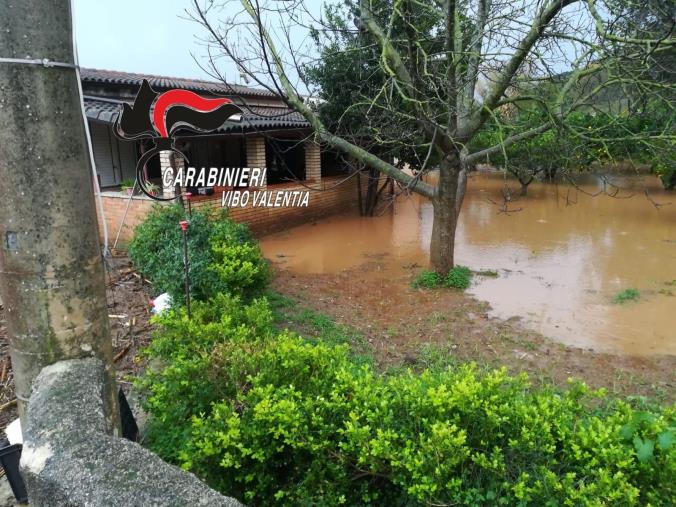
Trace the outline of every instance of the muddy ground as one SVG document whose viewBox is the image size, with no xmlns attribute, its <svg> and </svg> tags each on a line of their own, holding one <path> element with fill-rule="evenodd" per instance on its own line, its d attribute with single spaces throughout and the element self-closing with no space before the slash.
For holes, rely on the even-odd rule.
<svg viewBox="0 0 676 507">
<path fill-rule="evenodd" d="M 298 275 L 277 265 L 273 285 L 275 290 L 296 300 L 298 304 L 329 315 L 338 322 L 358 329 L 374 350 L 376 361 L 383 367 L 401 364 L 420 365 L 420 351 L 423 344 L 431 344 L 460 360 L 470 360 L 486 366 L 506 366 L 513 373 L 527 371 L 533 381 L 565 385 L 570 377 L 581 379 L 594 388 L 603 387 L 620 395 L 646 395 L 658 401 L 675 401 L 676 356 L 621 356 L 567 346 L 552 341 L 535 332 L 525 329 L 517 318 L 506 321 L 488 317 L 488 305 L 458 291 L 450 289 L 423 290 L 410 288 L 413 272 L 399 279 L 373 277 L 381 268 L 376 260 L 363 266 L 333 274 Z"/>
<path fill-rule="evenodd" d="M 150 287 L 132 268 L 126 255 L 113 256 L 107 263 L 106 284 L 109 317 L 118 382 L 127 392 L 130 385 L 128 377 L 141 369 L 143 365 L 137 353 L 150 339 L 151 326 L 148 322 L 150 315 L 149 299 Z M 9 346 L 5 324 L 4 309 L 0 305 L 0 430 L 4 430 L 7 425 L 18 416 L 15 402 L 13 376 L 9 354 Z"/>
</svg>

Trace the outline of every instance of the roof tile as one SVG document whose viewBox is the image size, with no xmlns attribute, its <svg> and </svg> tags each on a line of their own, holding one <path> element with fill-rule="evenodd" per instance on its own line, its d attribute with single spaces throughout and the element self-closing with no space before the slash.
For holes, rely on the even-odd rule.
<svg viewBox="0 0 676 507">
<path fill-rule="evenodd" d="M 98 69 L 81 68 L 80 72 L 83 83 L 96 83 L 140 86 L 143 79 L 147 79 L 153 88 L 160 89 L 180 88 L 189 90 L 222 94 L 231 94 L 254 97 L 275 97 L 275 94 L 267 90 L 234 84 L 226 84 L 221 82 L 193 79 L 148 75 L 126 72 Z"/>
</svg>

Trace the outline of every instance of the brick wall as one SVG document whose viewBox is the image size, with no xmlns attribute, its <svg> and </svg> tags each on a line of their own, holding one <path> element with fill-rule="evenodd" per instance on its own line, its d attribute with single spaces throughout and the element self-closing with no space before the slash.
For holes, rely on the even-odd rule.
<svg viewBox="0 0 676 507">
<path fill-rule="evenodd" d="M 108 229 L 109 245 L 112 247 L 125 214 L 125 210 L 129 204 L 127 215 L 119 237 L 118 247 L 124 247 L 131 238 L 133 234 L 133 228 L 144 220 L 150 210 L 155 202 L 146 197 L 134 196 L 129 203 L 129 197 L 121 192 L 102 192 L 102 199 L 105 217 Z M 103 236 L 102 222 L 98 206 L 97 207 L 97 214 L 99 225 L 100 236 Z"/>
<path fill-rule="evenodd" d="M 347 212 L 358 213 L 358 203 L 357 181 L 355 177 L 341 183 L 345 177 L 326 177 L 317 183 L 307 182 L 308 187 L 298 184 L 273 185 L 267 187 L 267 191 L 284 190 L 290 191 L 310 189 L 309 203 L 308 207 L 253 207 L 251 202 L 245 207 L 235 207 L 230 209 L 230 215 L 235 221 L 248 224 L 251 229 L 255 234 L 260 235 L 284 229 L 326 216 L 333 214 Z M 192 205 L 196 208 L 207 206 L 220 208 L 222 193 L 218 192 L 208 198 L 195 198 Z M 362 177 L 362 192 L 366 192 L 366 180 Z"/>
</svg>

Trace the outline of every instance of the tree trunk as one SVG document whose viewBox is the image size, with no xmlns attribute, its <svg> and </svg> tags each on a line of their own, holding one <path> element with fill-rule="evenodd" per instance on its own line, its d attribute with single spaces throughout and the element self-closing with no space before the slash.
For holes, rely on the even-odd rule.
<svg viewBox="0 0 676 507">
<path fill-rule="evenodd" d="M 19 411 L 22 418 L 31 392 L 32 379 L 46 366 L 61 360 L 96 356 L 107 366 L 109 382 L 104 397 L 104 409 L 112 428 L 120 428 L 105 289 L 104 270 L 100 248 L 91 169 L 75 67 L 0 62 L 0 182 L 0 291 L 5 310 Z M 0 16 L 6 29 L 0 30 L 0 57 L 43 59 L 73 64 L 70 0 L 30 0 L 0 5 Z"/>
<path fill-rule="evenodd" d="M 530 182 L 527 183 L 521 182 L 520 181 L 521 185 L 520 196 L 527 196 L 528 192 L 528 185 L 529 187 Z"/>
<path fill-rule="evenodd" d="M 378 185 L 380 174 L 378 170 L 371 168 L 368 173 L 368 179 L 365 212 L 364 214 L 367 216 L 373 216 L 377 204 L 378 194 Z"/>
<path fill-rule="evenodd" d="M 432 201 L 434 213 L 432 233 L 430 248 L 430 263 L 435 272 L 443 276 L 454 266 L 454 251 L 457 220 L 464 195 L 466 182 L 465 173 L 461 168 L 458 156 L 450 156 L 441 161 L 437 194 Z"/>
</svg>

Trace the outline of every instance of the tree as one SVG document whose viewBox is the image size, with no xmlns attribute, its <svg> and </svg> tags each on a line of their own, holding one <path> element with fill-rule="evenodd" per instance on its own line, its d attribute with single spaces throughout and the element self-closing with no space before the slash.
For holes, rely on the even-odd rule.
<svg viewBox="0 0 676 507">
<path fill-rule="evenodd" d="M 480 160 L 555 128 L 568 128 L 568 117 L 611 88 L 621 91 L 625 110 L 648 95 L 671 91 L 674 83 L 656 82 L 649 70 L 654 59 L 676 47 L 672 26 L 651 26 L 651 32 L 631 30 L 636 23 L 627 15 L 626 5 L 617 1 L 554 0 L 505 2 L 492 0 L 348 0 L 342 7 L 343 19 L 353 19 L 352 25 L 316 16 L 303 0 L 263 3 L 259 0 L 240 0 L 241 10 L 230 2 L 194 1 L 194 19 L 204 26 L 211 49 L 232 59 L 254 82 L 274 92 L 309 121 L 319 141 L 396 180 L 402 187 L 428 197 L 433 204 L 434 218 L 430 249 L 431 265 L 442 275 L 453 266 L 455 230 L 465 192 L 467 171 Z M 321 65 L 303 40 L 304 32 L 320 42 L 320 55 L 374 51 L 378 56 L 378 71 L 372 73 L 374 82 L 357 88 L 360 98 L 352 105 L 335 102 L 330 89 L 313 87 L 308 70 Z M 307 91 L 323 98 L 328 107 L 344 107 L 346 116 L 356 110 L 378 145 L 425 154 L 421 171 L 414 176 L 363 145 L 322 116 L 322 106 L 303 98 Z M 506 111 L 525 101 L 538 110 L 543 121 L 534 127 L 513 122 Z M 509 135 L 501 136 L 498 144 L 472 151 L 472 141 L 488 128 L 499 126 Z M 439 171 L 435 185 L 423 180 L 429 159 Z M 219 75 L 217 58 L 210 61 L 214 75 Z M 478 97 L 478 82 L 486 84 L 483 97 Z M 659 133 L 660 138 L 673 139 L 674 133 Z M 618 142 L 629 134 L 608 141 Z M 582 140 L 590 135 L 577 133 Z"/>
</svg>

